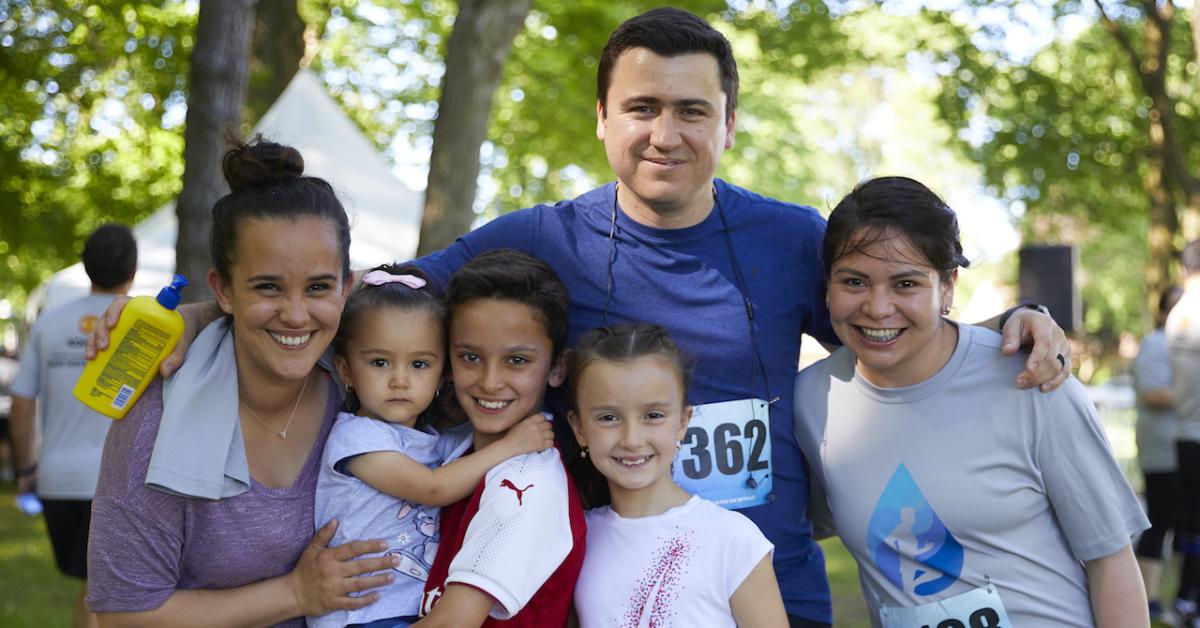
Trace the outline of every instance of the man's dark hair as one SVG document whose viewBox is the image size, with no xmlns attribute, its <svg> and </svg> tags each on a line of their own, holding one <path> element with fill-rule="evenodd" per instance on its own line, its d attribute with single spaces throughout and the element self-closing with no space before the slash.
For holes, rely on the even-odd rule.
<svg viewBox="0 0 1200 628">
<path fill-rule="evenodd" d="M 1200 274 L 1200 240 L 1196 240 L 1187 244 L 1184 248 L 1181 254 L 1181 262 L 1183 267 L 1188 273 L 1193 275 Z"/>
<path fill-rule="evenodd" d="M 556 360 L 565 348 L 569 331 L 569 293 L 557 274 L 543 261 L 526 253 L 513 249 L 497 249 L 481 254 L 465 264 L 451 277 L 446 292 L 447 329 L 451 328 L 454 317 L 463 304 L 479 299 L 511 301 L 530 307 L 552 344 L 552 359 Z"/>
<path fill-rule="evenodd" d="M 95 230 L 88 238 L 83 248 L 82 261 L 86 272 L 94 287 L 106 290 L 110 290 L 130 281 L 136 272 L 137 262 L 137 244 L 132 232 L 127 226 L 119 224 L 107 224 Z"/>
<path fill-rule="evenodd" d="M 603 110 L 607 113 L 606 97 L 611 81 L 612 72 L 619 57 L 627 50 L 634 48 L 646 48 L 661 56 L 671 57 L 694 53 L 705 53 L 717 58 L 722 90 L 727 97 L 725 114 L 727 119 L 736 109 L 739 78 L 730 43 L 723 35 L 698 16 L 683 10 L 671 7 L 664 7 L 651 10 L 624 22 L 611 35 L 602 52 L 599 63 L 597 81 L 597 97 Z"/>
</svg>

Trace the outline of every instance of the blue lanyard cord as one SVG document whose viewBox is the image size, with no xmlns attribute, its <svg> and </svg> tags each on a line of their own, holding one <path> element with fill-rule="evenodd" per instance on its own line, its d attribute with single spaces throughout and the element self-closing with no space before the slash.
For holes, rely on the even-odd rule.
<svg viewBox="0 0 1200 628">
<path fill-rule="evenodd" d="M 611 206 L 611 214 L 610 231 L 608 237 L 608 248 L 606 274 L 606 293 L 603 310 L 603 322 L 606 327 L 609 323 L 608 318 L 610 301 L 613 287 L 613 266 L 615 259 L 615 249 L 616 245 L 615 236 L 617 212 L 617 192 L 619 187 L 619 183 L 614 185 L 613 198 Z"/>
</svg>

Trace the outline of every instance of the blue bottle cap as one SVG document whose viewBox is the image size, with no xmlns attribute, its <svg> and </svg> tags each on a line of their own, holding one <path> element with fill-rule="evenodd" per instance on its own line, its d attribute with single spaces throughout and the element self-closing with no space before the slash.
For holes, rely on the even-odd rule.
<svg viewBox="0 0 1200 628">
<path fill-rule="evenodd" d="M 181 299 L 180 290 L 188 284 L 187 280 L 183 275 L 175 274 L 171 284 L 161 289 L 156 298 L 158 303 L 165 308 L 169 310 L 175 310 Z"/>
</svg>

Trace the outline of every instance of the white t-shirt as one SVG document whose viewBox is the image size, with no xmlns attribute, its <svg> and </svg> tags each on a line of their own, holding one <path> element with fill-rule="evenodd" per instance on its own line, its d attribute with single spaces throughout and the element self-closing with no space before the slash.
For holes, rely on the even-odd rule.
<svg viewBox="0 0 1200 628">
<path fill-rule="evenodd" d="M 1178 439 L 1191 442 L 1200 442 L 1200 283 L 1189 282 L 1184 294 L 1167 317 L 1165 331 L 1170 349 L 1176 409 L 1179 424 Z"/>
<path fill-rule="evenodd" d="M 587 511 L 587 551 L 574 595 L 575 609 L 583 628 L 656 626 L 654 627 L 736 627 L 730 604 L 731 596 L 760 561 L 772 552 L 773 546 L 751 521 L 742 514 L 721 508 L 695 495 L 687 503 L 655 516 L 625 519 L 606 506 Z"/>
<path fill-rule="evenodd" d="M 997 591 L 1013 626 L 1024 628 L 1057 628 L 1094 625 L 1082 562 L 1108 556 L 1129 545 L 1131 536 L 1149 526 L 1140 506 L 1112 456 L 1099 418 L 1078 381 L 1071 379 L 1051 393 L 1017 389 L 1015 381 L 1025 357 L 1000 354 L 1001 336 L 988 330 L 963 325 L 952 357 L 938 373 L 914 386 L 878 388 L 856 374 L 854 354 L 845 347 L 799 374 L 796 384 L 797 437 L 816 478 L 824 488 L 838 533 L 858 563 L 861 583 L 876 626 L 881 624 L 880 607 L 916 607 L 985 589 Z"/>
<path fill-rule="evenodd" d="M 73 389 L 86 363 L 83 354 L 87 339 L 114 296 L 110 294 L 93 294 L 45 312 L 34 324 L 21 355 L 19 372 L 10 389 L 13 395 L 36 400 L 41 434 L 41 448 L 37 474 L 38 494 L 44 498 L 64 500 L 91 500 L 94 496 L 105 438 L 112 420 L 88 408 L 74 397 Z"/>
</svg>

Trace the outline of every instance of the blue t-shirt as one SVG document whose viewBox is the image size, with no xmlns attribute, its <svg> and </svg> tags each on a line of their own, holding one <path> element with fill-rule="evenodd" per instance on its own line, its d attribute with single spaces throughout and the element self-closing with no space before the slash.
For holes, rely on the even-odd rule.
<svg viewBox="0 0 1200 628">
<path fill-rule="evenodd" d="M 830 599 L 822 552 L 812 538 L 807 512 L 808 490 L 804 460 L 793 435 L 793 381 L 799 358 L 801 332 L 836 344 L 825 306 L 825 278 L 819 254 L 826 223 L 814 209 L 773 200 L 716 180 L 718 204 L 704 221 L 691 227 L 667 230 L 641 226 L 617 208 L 615 232 L 610 241 L 616 186 L 611 183 L 554 206 L 543 205 L 506 214 L 459 238 L 448 248 L 418 261 L 443 286 L 457 268 L 484 251 L 510 247 L 535 255 L 555 269 L 571 293 L 570 343 L 595 326 L 628 322 L 650 322 L 666 327 L 680 346 L 695 362 L 689 400 L 694 406 L 751 398 L 776 401 L 769 406 L 770 493 L 763 505 L 742 509 L 775 546 L 774 565 L 788 613 L 830 623 Z M 749 424 L 739 424 L 705 443 L 688 437 L 681 463 L 718 475 L 765 454 L 753 438 L 731 449 L 724 436 L 752 435 Z M 754 341 L 730 251 L 731 247 L 753 309 Z M 722 213 L 729 228 L 726 237 Z"/>
</svg>

